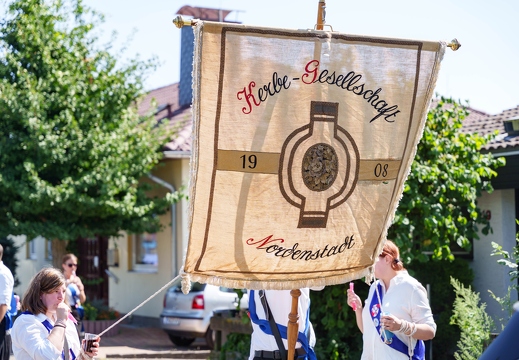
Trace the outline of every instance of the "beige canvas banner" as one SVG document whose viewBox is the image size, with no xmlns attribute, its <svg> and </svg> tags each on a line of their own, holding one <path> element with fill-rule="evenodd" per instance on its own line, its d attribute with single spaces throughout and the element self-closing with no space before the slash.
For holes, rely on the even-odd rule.
<svg viewBox="0 0 519 360">
<path fill-rule="evenodd" d="M 194 111 L 194 139 L 191 165 L 189 241 L 183 270 L 193 280 L 231 287 L 285 289 L 342 283 L 363 277 L 371 278 L 373 262 L 381 250 L 400 198 L 423 127 L 446 44 L 420 41 L 354 36 L 334 32 L 273 29 L 222 23 L 198 22 L 195 29 Z"/>
</svg>

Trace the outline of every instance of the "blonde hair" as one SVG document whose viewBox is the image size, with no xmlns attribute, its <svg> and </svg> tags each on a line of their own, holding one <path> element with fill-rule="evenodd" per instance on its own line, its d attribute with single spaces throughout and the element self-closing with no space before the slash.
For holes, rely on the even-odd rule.
<svg viewBox="0 0 519 360">
<path fill-rule="evenodd" d="M 35 315 L 42 313 L 44 314 L 47 312 L 47 308 L 44 304 L 41 298 L 41 294 L 49 294 L 65 286 L 65 278 L 61 271 L 52 267 L 47 267 L 40 270 L 31 280 L 21 302 L 22 311 L 28 311 Z"/>
</svg>

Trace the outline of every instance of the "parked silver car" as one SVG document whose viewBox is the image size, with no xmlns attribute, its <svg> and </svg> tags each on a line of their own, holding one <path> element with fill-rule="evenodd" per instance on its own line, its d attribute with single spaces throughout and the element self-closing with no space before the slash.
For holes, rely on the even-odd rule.
<svg viewBox="0 0 519 360">
<path fill-rule="evenodd" d="M 236 309 L 238 302 L 238 295 L 233 289 L 206 284 L 202 284 L 193 282 L 189 294 L 183 294 L 181 289 L 180 278 L 167 291 L 164 297 L 163 310 L 160 316 L 161 324 L 162 329 L 166 332 L 173 343 L 178 346 L 189 346 L 197 337 L 204 337 L 208 346 L 213 349 L 215 336 L 213 331 L 210 327 L 210 319 L 214 311 L 219 310 Z M 244 309 L 248 308 L 248 295 L 244 289 L 245 293 L 240 302 L 240 307 Z"/>
</svg>

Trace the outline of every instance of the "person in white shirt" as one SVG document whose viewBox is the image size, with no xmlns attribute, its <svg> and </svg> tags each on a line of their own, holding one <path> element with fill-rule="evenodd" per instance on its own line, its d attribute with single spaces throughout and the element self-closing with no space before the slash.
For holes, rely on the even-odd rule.
<svg viewBox="0 0 519 360">
<path fill-rule="evenodd" d="M 0 321 L 0 360 L 9 360 L 11 351 L 11 339 L 8 330 L 7 322 L 10 321 L 6 315 L 11 308 L 11 302 L 13 295 L 14 279 L 10 269 L 5 266 L 2 260 L 3 254 L 3 248 L 0 244 Z"/>
<path fill-rule="evenodd" d="M 434 338 L 436 327 L 430 307 L 425 288 L 415 279 L 408 274 L 399 257 L 399 249 L 391 240 L 387 240 L 375 263 L 375 276 L 378 280 L 372 284 L 364 308 L 360 298 L 352 290 L 348 290 L 347 304 L 355 309 L 357 325 L 363 334 L 363 351 L 361 359 L 366 360 L 384 359 L 389 360 L 404 360 L 408 359 L 419 360 L 425 359 L 425 348 L 424 341 Z"/>
<path fill-rule="evenodd" d="M 93 344 L 90 352 L 85 352 L 82 348 L 78 334 L 74 323 L 74 319 L 70 313 L 70 307 L 64 303 L 66 289 L 64 275 L 57 269 L 50 267 L 41 270 L 33 277 L 22 299 L 21 307 L 22 313 L 15 321 L 11 332 L 13 352 L 16 360 L 27 360 L 31 359 L 42 360 L 90 360 L 98 354 L 100 337 Z"/>
<path fill-rule="evenodd" d="M 287 349 L 287 330 L 288 316 L 291 311 L 292 297 L 289 290 L 249 290 L 249 310 L 253 331 L 251 337 L 251 344 L 249 360 L 280 359 L 280 351 L 268 319 L 266 307 L 267 302 L 280 334 L 280 338 L 283 343 L 284 348 Z M 298 299 L 299 330 L 295 354 L 296 359 L 316 360 L 316 356 L 313 350 L 316 341 L 314 331 L 311 323 L 309 319 L 310 303 L 310 292 L 308 288 L 303 288 Z M 322 287 L 315 289 L 322 290 Z"/>
<path fill-rule="evenodd" d="M 84 310 L 82 305 L 86 300 L 86 295 L 84 290 L 84 286 L 79 276 L 77 276 L 76 272 L 78 265 L 78 259 L 74 254 L 68 253 L 62 257 L 62 263 L 63 273 L 66 280 L 66 298 L 65 302 L 70 306 L 72 314 L 76 320 L 76 327 L 80 336 L 84 332 L 82 328 L 83 327 L 82 323 L 84 316 Z"/>
</svg>

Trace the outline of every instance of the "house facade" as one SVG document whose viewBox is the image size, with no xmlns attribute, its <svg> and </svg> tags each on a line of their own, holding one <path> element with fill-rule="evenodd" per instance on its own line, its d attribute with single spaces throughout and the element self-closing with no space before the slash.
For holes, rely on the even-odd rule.
<svg viewBox="0 0 519 360">
<path fill-rule="evenodd" d="M 519 106 L 494 115 L 489 115 L 473 110 L 463 124 L 463 131 L 485 135 L 498 132 L 497 138 L 484 147 L 483 151 L 492 153 L 496 157 L 505 157 L 506 165 L 497 170 L 498 176 L 492 180 L 494 192 L 483 194 L 478 200 L 479 207 L 484 210 L 489 219 L 493 231 L 487 235 L 480 234 L 480 239 L 474 241 L 471 265 L 475 275 L 474 284 L 474 290 L 480 293 L 481 301 L 487 304 L 487 311 L 499 324 L 499 319 L 508 319 L 508 315 L 502 311 L 501 307 L 492 297 L 489 290 L 502 298 L 507 292 L 509 286 L 513 285 L 508 274 L 509 268 L 497 263 L 498 258 L 491 256 L 493 241 L 504 248 L 503 249 L 511 253 L 516 245 L 516 235 L 519 231 L 515 221 L 519 216 Z M 518 301 L 518 293 L 514 290 L 511 294 L 511 302 Z"/>
</svg>

